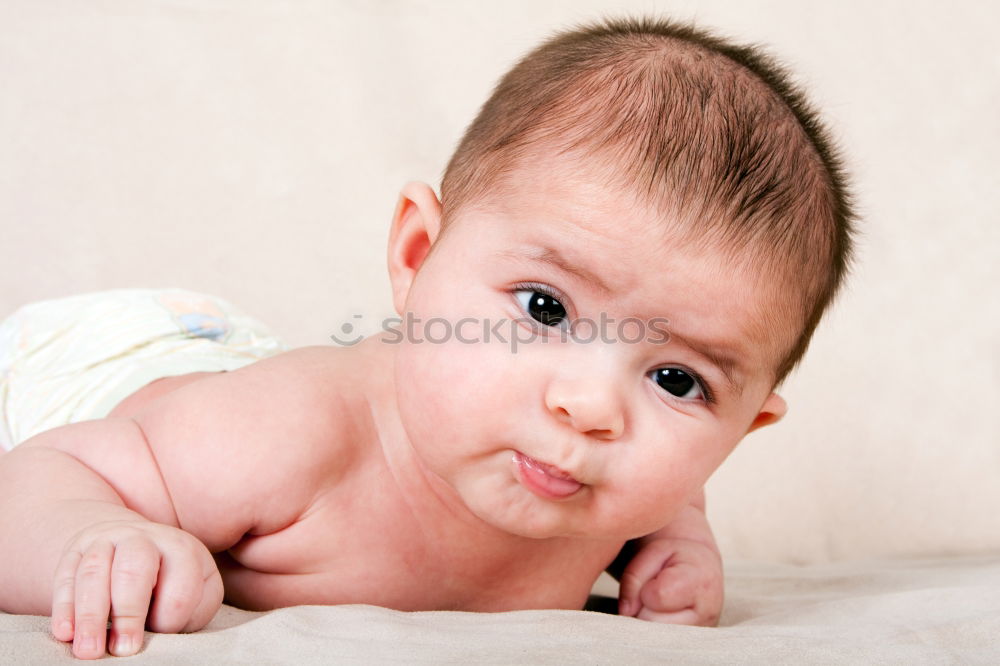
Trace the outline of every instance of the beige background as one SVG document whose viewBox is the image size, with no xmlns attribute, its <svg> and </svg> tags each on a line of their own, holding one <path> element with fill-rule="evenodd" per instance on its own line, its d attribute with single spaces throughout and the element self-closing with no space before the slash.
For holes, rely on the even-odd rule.
<svg viewBox="0 0 1000 666">
<path fill-rule="evenodd" d="M 844 296 L 816 338 L 806 362 L 783 388 L 792 408 L 783 424 L 750 436 L 709 485 L 709 509 L 725 555 L 803 563 L 848 557 L 1000 551 L 1000 332 L 998 263 L 1000 56 L 993 33 L 1000 14 L 987 3 L 775 2 L 464 2 L 58 1 L 0 0 L 0 317 L 27 301 L 113 287 L 177 286 L 219 294 L 267 322 L 293 345 L 325 344 L 336 327 L 358 313 L 372 330 L 391 311 L 382 253 L 398 187 L 411 178 L 437 183 L 449 153 L 501 72 L 558 26 L 625 11 L 652 11 L 696 21 L 740 40 L 765 43 L 799 75 L 845 149 L 864 219 L 858 266 Z"/>
</svg>

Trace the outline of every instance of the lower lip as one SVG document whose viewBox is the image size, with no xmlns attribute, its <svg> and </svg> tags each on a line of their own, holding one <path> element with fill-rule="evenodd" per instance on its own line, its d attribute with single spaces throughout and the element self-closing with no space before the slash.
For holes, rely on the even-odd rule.
<svg viewBox="0 0 1000 666">
<path fill-rule="evenodd" d="M 547 499 L 565 499 L 577 492 L 583 485 L 577 481 L 563 476 L 551 466 L 535 460 L 515 450 L 513 457 L 513 462 L 517 470 L 517 475 L 522 484 L 537 495 Z"/>
</svg>

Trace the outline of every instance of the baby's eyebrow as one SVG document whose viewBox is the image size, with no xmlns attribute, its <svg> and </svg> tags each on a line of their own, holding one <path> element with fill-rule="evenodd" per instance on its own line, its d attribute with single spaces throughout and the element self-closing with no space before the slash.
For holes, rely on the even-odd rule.
<svg viewBox="0 0 1000 666">
<path fill-rule="evenodd" d="M 670 340 L 677 340 L 697 353 L 703 356 L 719 368 L 724 375 L 729 392 L 737 396 L 742 394 L 744 386 L 741 380 L 742 375 L 741 366 L 736 356 L 713 345 L 692 338 L 679 335 L 668 328 Z"/>
<path fill-rule="evenodd" d="M 613 290 L 595 273 L 582 266 L 575 265 L 567 260 L 557 249 L 545 246 L 528 246 L 514 250 L 504 250 L 496 253 L 500 256 L 518 259 L 525 259 L 548 264 L 583 281 L 593 284 L 599 290 L 605 294 L 612 294 Z"/>
</svg>

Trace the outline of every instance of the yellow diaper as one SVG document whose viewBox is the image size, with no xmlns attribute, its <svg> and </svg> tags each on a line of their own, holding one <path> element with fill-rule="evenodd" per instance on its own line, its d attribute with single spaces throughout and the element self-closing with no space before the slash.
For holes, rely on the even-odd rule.
<svg viewBox="0 0 1000 666">
<path fill-rule="evenodd" d="M 39 302 L 22 307 L 0 324 L 0 446 L 8 449 L 40 432 L 72 422 L 103 417 L 122 399 L 155 379 L 192 372 L 232 370 L 286 350 L 287 346 L 263 325 L 220 298 L 178 289 L 121 289 Z"/>
</svg>

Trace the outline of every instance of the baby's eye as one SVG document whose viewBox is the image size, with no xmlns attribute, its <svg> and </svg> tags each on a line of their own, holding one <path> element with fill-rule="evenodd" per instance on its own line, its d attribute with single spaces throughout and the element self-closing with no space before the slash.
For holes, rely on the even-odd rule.
<svg viewBox="0 0 1000 666">
<path fill-rule="evenodd" d="M 663 389 L 675 397 L 691 400 L 704 399 L 706 397 L 699 380 L 691 374 L 679 368 L 669 367 L 656 370 L 651 373 L 652 379 Z"/>
<path fill-rule="evenodd" d="M 550 294 L 536 289 L 518 289 L 514 293 L 521 306 L 533 319 L 546 326 L 559 326 L 567 321 L 568 313 L 560 301 Z"/>
</svg>

